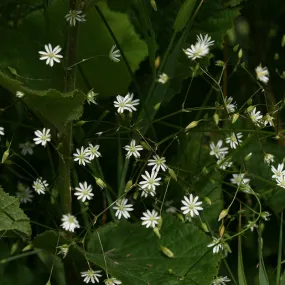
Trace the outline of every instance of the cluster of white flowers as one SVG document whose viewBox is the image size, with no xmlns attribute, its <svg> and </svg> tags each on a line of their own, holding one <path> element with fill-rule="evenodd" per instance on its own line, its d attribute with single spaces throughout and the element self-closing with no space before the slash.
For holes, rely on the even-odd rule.
<svg viewBox="0 0 285 285">
<path fill-rule="evenodd" d="M 197 41 L 196 43 L 185 50 L 183 50 L 189 59 L 193 60 L 201 58 L 205 56 L 209 53 L 210 49 L 209 49 L 214 43 L 214 41 L 211 41 L 211 37 L 206 34 L 203 38 L 203 35 L 199 34 L 201 35 L 197 35 Z"/>
<path fill-rule="evenodd" d="M 273 172 L 272 178 L 274 178 L 278 186 L 283 187 L 281 188 L 285 188 L 285 170 L 283 170 L 284 166 L 284 163 L 280 163 L 282 164 L 278 164 L 277 169 L 272 165 L 271 167 L 271 171 Z"/>
<path fill-rule="evenodd" d="M 76 153 L 73 154 L 74 159 L 75 163 L 77 161 L 79 165 L 81 165 L 85 166 L 86 163 L 90 163 L 93 159 L 100 157 L 101 157 L 101 153 L 99 151 L 100 146 L 98 145 L 93 146 L 92 144 L 88 144 L 90 145 L 86 148 L 83 147 L 83 145 L 80 149 L 76 149 Z"/>
<path fill-rule="evenodd" d="M 138 110 L 134 107 L 137 105 L 139 105 L 139 101 L 141 100 L 137 99 L 133 100 L 133 93 L 129 93 L 125 96 L 118 95 L 117 94 L 116 99 L 114 102 L 114 107 L 117 108 L 117 112 L 120 113 L 124 113 L 125 110 L 132 112 Z"/>
<path fill-rule="evenodd" d="M 255 106 L 254 108 L 250 113 L 249 111 L 249 116 L 254 125 L 261 128 L 268 126 L 266 125 L 273 126 L 274 126 L 274 121 L 273 123 L 274 118 L 268 112 L 264 117 L 261 112 L 262 111 L 257 111 Z"/>
</svg>

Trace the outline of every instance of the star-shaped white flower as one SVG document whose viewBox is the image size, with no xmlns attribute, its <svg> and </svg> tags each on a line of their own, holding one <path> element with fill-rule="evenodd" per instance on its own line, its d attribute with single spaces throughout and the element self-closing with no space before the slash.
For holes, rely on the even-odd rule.
<svg viewBox="0 0 285 285">
<path fill-rule="evenodd" d="M 109 57 L 112 61 L 116 62 L 116 63 L 120 61 L 121 53 L 120 55 L 120 50 L 116 50 L 116 45 L 113 45 L 109 53 Z"/>
<path fill-rule="evenodd" d="M 138 110 L 133 106 L 135 106 L 139 104 L 139 99 L 137 99 L 133 100 L 133 93 L 129 93 L 125 96 L 124 97 L 120 95 L 116 96 L 117 101 L 114 101 L 114 105 L 116 109 L 117 108 L 118 113 L 124 113 L 125 109 L 126 110 L 130 112 Z"/>
<path fill-rule="evenodd" d="M 264 162 L 269 165 L 274 162 L 274 155 L 273 155 L 269 153 L 265 153 L 264 158 Z"/>
<path fill-rule="evenodd" d="M 89 156 L 89 160 L 91 161 L 92 160 L 96 157 L 97 158 L 101 156 L 101 153 L 97 150 L 101 147 L 98 145 L 93 146 L 92 144 L 89 144 L 89 147 L 87 148 L 87 152 Z"/>
<path fill-rule="evenodd" d="M 85 16 L 86 15 L 82 14 L 82 11 L 80 10 L 69 10 L 69 12 L 65 17 L 66 21 L 69 22 L 70 26 L 75 26 L 76 24 L 76 22 L 84 22 L 86 21 Z"/>
<path fill-rule="evenodd" d="M 5 132 L 4 134 L 4 128 L 2 127 L 0 127 L 0 135 L 4 136 Z"/>
<path fill-rule="evenodd" d="M 270 125 L 268 126 L 274 126 L 273 119 L 274 121 L 274 117 L 272 117 L 268 112 L 263 118 L 263 122 L 264 126 Z"/>
<path fill-rule="evenodd" d="M 256 113 L 256 106 L 249 114 L 250 118 L 255 125 L 259 126 L 261 125 L 261 121 L 263 117 L 260 111 L 257 111 Z"/>
<path fill-rule="evenodd" d="M 76 192 L 73 194 L 76 196 L 78 196 L 77 199 L 83 201 L 81 202 L 85 202 L 85 200 L 91 200 L 94 195 L 92 192 L 92 186 L 87 184 L 86 180 L 84 183 L 79 183 L 79 187 L 77 187 L 75 188 Z"/>
<path fill-rule="evenodd" d="M 231 148 L 236 149 L 237 146 L 242 143 L 241 138 L 243 137 L 242 133 L 239 133 L 235 134 L 234 131 L 231 135 L 226 138 L 226 143 L 231 145 L 230 146 Z"/>
<path fill-rule="evenodd" d="M 62 223 L 61 225 L 63 229 L 65 229 L 66 231 L 75 232 L 73 231 L 77 228 L 80 228 L 78 221 L 76 217 L 70 214 L 64 214 L 61 219 Z"/>
<path fill-rule="evenodd" d="M 43 180 L 42 177 L 37 178 L 33 183 L 33 186 L 32 186 L 37 193 L 37 194 L 41 195 L 39 194 L 45 194 L 45 192 L 47 189 L 49 185 L 46 180 Z"/>
<path fill-rule="evenodd" d="M 225 154 L 221 155 L 219 159 L 217 161 L 218 168 L 225 170 L 226 170 L 226 169 L 231 167 L 233 163 L 231 162 L 230 158 L 225 159 Z"/>
<path fill-rule="evenodd" d="M 156 187 L 160 185 L 159 181 L 162 179 L 159 177 L 157 177 L 157 172 L 152 171 L 150 175 L 148 171 L 145 171 L 145 175 L 142 175 L 142 179 L 143 177 L 144 181 L 139 182 L 140 186 L 143 190 L 146 189 L 150 190 L 155 191 Z"/>
<path fill-rule="evenodd" d="M 104 280 L 105 285 L 116 285 L 121 284 L 123 283 L 119 280 L 115 278 L 109 278 Z"/>
<path fill-rule="evenodd" d="M 228 97 L 228 99 L 226 96 L 225 101 L 225 106 L 228 112 L 228 113 L 232 113 L 235 112 L 235 111 L 237 107 L 236 103 L 232 101 L 234 100 L 233 99 L 232 97 Z"/>
<path fill-rule="evenodd" d="M 184 215 L 188 215 L 186 214 L 190 213 L 191 217 L 198 216 L 199 216 L 199 211 L 202 211 L 203 209 L 200 205 L 203 203 L 200 201 L 198 201 L 199 197 L 197 195 L 194 199 L 194 197 L 191 193 L 189 196 L 189 198 L 186 196 L 184 196 L 184 200 L 181 201 L 184 206 L 181 207 L 181 211 L 182 210 Z"/>
<path fill-rule="evenodd" d="M 19 98 L 23 98 L 25 95 L 25 93 L 20 91 L 17 91 L 16 93 L 16 97 Z"/>
<path fill-rule="evenodd" d="M 212 285 L 226 285 L 225 281 L 226 282 L 231 282 L 231 280 L 226 276 L 224 277 L 221 276 L 217 277 L 217 278 L 213 280 Z"/>
<path fill-rule="evenodd" d="M 255 228 L 258 228 L 258 225 L 253 221 L 248 221 L 248 225 L 247 223 L 246 228 L 248 228 L 252 231 L 250 232 L 253 232 Z"/>
<path fill-rule="evenodd" d="M 122 216 L 127 219 L 130 218 L 130 214 L 127 212 L 133 211 L 133 205 L 131 204 L 126 204 L 128 203 L 128 199 L 120 199 L 122 200 L 118 200 L 113 208 L 115 210 L 116 210 L 115 216 L 119 219 L 121 219 Z"/>
<path fill-rule="evenodd" d="M 148 209 L 147 211 L 143 213 L 143 217 L 141 217 L 142 223 L 142 225 L 145 225 L 147 229 L 148 228 L 150 227 L 155 228 L 155 227 L 158 223 L 161 218 L 155 210 L 151 210 L 153 211 L 151 213 Z"/>
<path fill-rule="evenodd" d="M 273 166 L 271 166 L 271 171 L 272 171 L 274 175 L 271 177 L 277 179 L 279 178 L 282 178 L 282 176 L 285 176 L 285 170 L 283 170 L 284 166 L 284 163 L 280 163 L 282 164 L 278 164 L 277 169 Z"/>
<path fill-rule="evenodd" d="M 233 174 L 233 178 L 230 179 L 230 180 L 232 184 L 241 185 L 245 185 L 249 183 L 250 181 L 250 179 L 246 178 L 245 179 L 245 174 L 243 173 L 239 173 L 241 174 Z"/>
<path fill-rule="evenodd" d="M 19 183 L 17 184 L 17 188 L 16 197 L 20 198 L 19 199 L 20 203 L 24 203 L 32 202 L 32 198 L 35 196 L 32 194 L 32 190 L 28 187 L 25 186 L 21 183 Z"/>
<path fill-rule="evenodd" d="M 96 99 L 95 99 L 98 94 L 99 96 L 99 93 L 96 93 L 92 90 L 94 89 L 90 90 L 87 94 L 86 98 L 87 100 L 87 102 L 90 106 L 90 103 L 92 103 L 96 105 L 97 105 Z"/>
<path fill-rule="evenodd" d="M 90 154 L 88 150 L 89 149 L 84 149 L 83 145 L 81 148 L 82 149 L 76 149 L 76 153 L 73 154 L 74 160 L 74 161 L 78 161 L 79 165 L 81 165 L 85 166 L 85 163 L 90 163 L 91 161 L 89 160 Z"/>
<path fill-rule="evenodd" d="M 262 212 L 261 214 L 261 218 L 265 220 L 265 221 L 269 221 L 271 219 L 269 217 L 272 215 L 268 212 Z"/>
<path fill-rule="evenodd" d="M 210 155 L 213 155 L 218 159 L 225 156 L 228 152 L 228 147 L 222 147 L 223 143 L 223 141 L 221 140 L 219 140 L 216 146 L 213 141 L 212 143 L 211 141 L 210 146 L 211 152 L 210 150 Z"/>
<path fill-rule="evenodd" d="M 276 178 L 277 185 L 280 187 L 285 188 L 285 176 L 283 175 L 280 177 Z"/>
<path fill-rule="evenodd" d="M 143 147 L 140 145 L 136 145 L 136 141 L 135 140 L 131 140 L 131 141 L 130 145 L 127 145 L 124 147 L 127 152 L 126 157 L 128 159 L 133 155 L 135 158 L 139 158 L 140 156 L 140 155 L 139 151 L 143 150 Z"/>
<path fill-rule="evenodd" d="M 64 57 L 63 56 L 59 54 L 61 50 L 61 48 L 59 45 L 57 46 L 53 49 L 51 45 L 52 44 L 47 44 L 49 45 L 45 45 L 45 50 L 47 51 L 39 51 L 40 56 L 41 54 L 40 60 L 46 60 L 46 64 L 51 66 L 51 68 L 54 64 L 54 62 L 60 63 L 60 59 Z"/>
<path fill-rule="evenodd" d="M 213 239 L 212 243 L 208 244 L 207 247 L 213 247 L 213 252 L 214 254 L 219 252 L 219 251 L 224 249 L 223 245 L 220 238 L 218 239 L 214 237 L 213 238 Z"/>
<path fill-rule="evenodd" d="M 186 49 L 184 51 L 188 58 L 192 59 L 190 60 L 195 60 L 195 59 L 204 57 L 205 56 L 210 52 L 209 47 L 214 44 L 214 41 L 211 41 L 211 37 L 206 34 L 204 38 L 201 34 L 199 35 L 197 35 L 197 41 L 195 45 L 191 45 L 191 47 Z"/>
<path fill-rule="evenodd" d="M 36 138 L 33 139 L 35 143 L 36 144 L 40 144 L 45 147 L 47 143 L 51 141 L 51 138 L 50 129 L 48 129 L 44 128 L 41 132 L 40 130 L 35 131 Z"/>
<path fill-rule="evenodd" d="M 153 166 L 153 169 L 151 170 L 158 172 L 161 168 L 164 172 L 165 171 L 167 170 L 166 161 L 165 157 L 161 157 L 157 155 L 155 155 L 154 154 L 153 159 L 149 159 L 148 161 L 148 163 L 149 161 L 148 166 Z"/>
<path fill-rule="evenodd" d="M 166 73 L 162 73 L 161 75 L 160 73 L 158 80 L 157 81 L 162 84 L 165 84 L 169 79 L 168 75 Z"/>
<path fill-rule="evenodd" d="M 102 277 L 101 272 L 100 270 L 95 271 L 91 269 L 88 270 L 80 273 L 82 278 L 84 278 L 83 282 L 87 283 L 92 282 L 93 284 L 97 282 L 98 283 L 100 282 L 98 277 Z"/>
<path fill-rule="evenodd" d="M 35 146 L 36 145 L 28 141 L 24 143 L 20 143 L 19 146 L 22 150 L 22 152 L 21 150 L 22 155 L 26 156 L 28 154 L 32 155 L 33 153 L 33 149 Z"/>
<path fill-rule="evenodd" d="M 256 76 L 257 80 L 258 80 L 266 84 L 269 80 L 269 72 L 267 68 L 268 67 L 262 67 L 261 64 L 255 68 Z"/>
</svg>

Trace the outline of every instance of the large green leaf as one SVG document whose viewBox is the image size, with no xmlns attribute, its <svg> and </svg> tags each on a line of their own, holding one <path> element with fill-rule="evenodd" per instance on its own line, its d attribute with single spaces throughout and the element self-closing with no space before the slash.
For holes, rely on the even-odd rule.
<svg viewBox="0 0 285 285">
<path fill-rule="evenodd" d="M 211 239 L 192 224 L 185 224 L 181 222 L 174 216 L 165 216 L 161 231 L 162 238 L 158 239 L 151 229 L 147 229 L 139 224 L 131 224 L 126 222 L 122 222 L 116 225 L 110 224 L 99 230 L 100 238 L 102 242 L 104 250 L 109 274 L 119 279 L 124 285 L 166 284 L 173 285 L 177 284 L 198 285 L 209 285 L 217 272 L 217 266 L 220 259 L 220 255 L 213 255 L 212 251 L 206 248 Z M 86 257 L 91 261 L 103 268 L 105 268 L 102 252 L 96 231 L 90 237 Z M 174 258 L 170 258 L 161 251 L 161 246 L 169 249 L 174 254 Z"/>
<path fill-rule="evenodd" d="M 30 237 L 31 233 L 31 229 L 29 219 L 20 208 L 18 199 L 10 196 L 1 189 L 0 190 L 0 237 L 2 234 L 9 235 L 15 233 L 19 235 L 24 238 Z"/>
</svg>

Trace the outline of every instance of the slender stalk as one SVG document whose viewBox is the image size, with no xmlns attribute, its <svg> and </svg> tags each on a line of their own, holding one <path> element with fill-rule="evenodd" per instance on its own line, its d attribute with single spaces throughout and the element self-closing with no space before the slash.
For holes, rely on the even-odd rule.
<svg viewBox="0 0 285 285">
<path fill-rule="evenodd" d="M 65 127 L 59 134 L 60 140 L 58 149 L 60 154 L 59 167 L 59 182 L 60 196 L 61 208 L 64 213 L 70 213 L 72 200 L 71 201 L 70 183 L 71 153 L 72 139 L 72 135 L 73 121 L 67 123 Z M 72 66 L 74 67 L 65 69 L 65 91 L 68 92 L 74 91 L 76 84 L 76 66 L 73 66 L 77 62 L 77 53 L 78 31 L 78 25 L 74 26 L 76 27 L 69 26 L 68 31 L 67 53 L 66 56 L 66 66 Z M 74 10 L 79 8 L 81 0 L 69 0 L 69 6 L 70 10 Z"/>
</svg>

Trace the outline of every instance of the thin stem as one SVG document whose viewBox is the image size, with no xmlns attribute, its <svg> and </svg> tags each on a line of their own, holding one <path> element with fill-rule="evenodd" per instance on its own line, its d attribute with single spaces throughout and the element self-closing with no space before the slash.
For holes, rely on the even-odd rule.
<svg viewBox="0 0 285 285">
<path fill-rule="evenodd" d="M 97 233 L 99 241 L 101 247 L 104 260 L 105 265 L 105 269 L 107 277 L 107 279 L 109 279 L 108 272 L 107 264 L 104 251 L 100 237 L 98 230 Z"/>
</svg>

